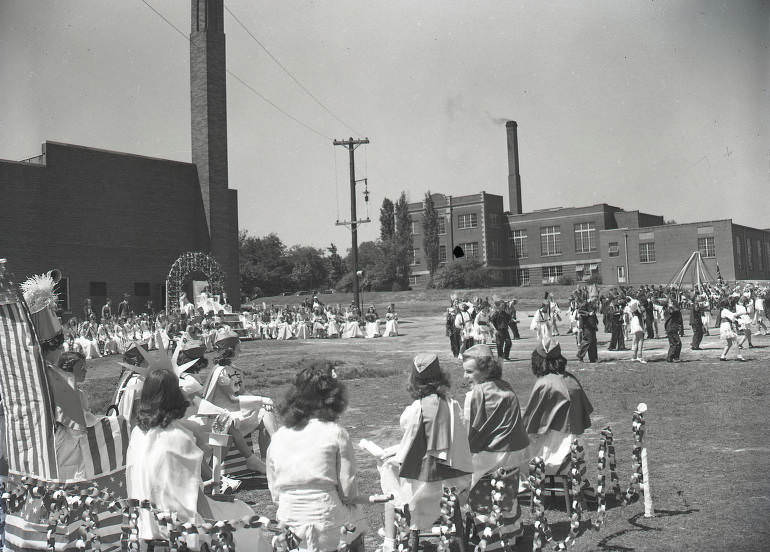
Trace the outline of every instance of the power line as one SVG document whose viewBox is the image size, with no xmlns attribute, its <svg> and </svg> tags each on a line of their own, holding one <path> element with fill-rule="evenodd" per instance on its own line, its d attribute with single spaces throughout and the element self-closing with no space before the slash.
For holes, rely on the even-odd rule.
<svg viewBox="0 0 770 552">
<path fill-rule="evenodd" d="M 305 128 L 322 137 L 329 140 L 333 140 L 332 138 L 324 134 L 285 111 L 258 91 L 237 75 L 228 69 L 226 69 L 226 73 L 239 82 L 251 92 L 275 109 L 287 117 L 291 119 Z M 191 37 L 185 33 L 175 25 L 161 13 L 145 0 L 139 0 L 144 4 L 172 28 L 189 43 Z"/>
<path fill-rule="evenodd" d="M 301 89 L 321 107 L 335 119 L 355 134 L 359 135 L 363 134 L 354 129 L 332 111 L 322 102 L 283 65 L 270 51 L 246 26 L 232 11 L 226 4 L 225 9 L 245 31 L 267 54 Z"/>
</svg>

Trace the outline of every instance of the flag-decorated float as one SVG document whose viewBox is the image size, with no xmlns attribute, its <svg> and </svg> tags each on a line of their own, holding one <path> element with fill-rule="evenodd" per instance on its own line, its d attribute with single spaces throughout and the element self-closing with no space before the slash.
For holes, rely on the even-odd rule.
<svg viewBox="0 0 770 552">
<path fill-rule="evenodd" d="M 153 433 L 134 430 L 134 440 L 127 418 L 115 412 L 111 415 L 94 415 L 89 411 L 86 397 L 76 386 L 86 376 L 82 356 L 64 353 L 62 325 L 55 312 L 57 271 L 35 276 L 17 285 L 1 259 L 0 264 L 0 416 L 7 469 L 0 501 L 5 518 L 3 549 L 12 552 L 89 550 L 108 552 L 116 550 L 138 550 L 150 547 L 231 550 L 239 543 L 241 549 L 266 550 L 273 548 L 265 530 L 279 534 L 276 545 L 289 541 L 274 521 L 258 516 L 244 503 L 230 497 L 204 496 L 200 470 L 201 454 L 194 444 L 187 449 L 161 450 L 161 441 L 153 441 Z M 184 367 L 174 369 L 165 349 L 151 355 L 139 347 L 145 362 L 135 368 L 133 376 L 170 372 L 176 379 Z M 226 426 L 214 423 L 208 438 L 218 457 L 222 455 L 221 445 L 228 438 Z M 216 473 L 210 489 L 217 489 Z"/>
</svg>

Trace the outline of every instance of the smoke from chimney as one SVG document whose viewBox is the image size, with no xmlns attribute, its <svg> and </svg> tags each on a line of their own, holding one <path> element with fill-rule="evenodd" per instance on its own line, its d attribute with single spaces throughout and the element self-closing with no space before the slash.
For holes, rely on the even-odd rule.
<svg viewBox="0 0 770 552">
<path fill-rule="evenodd" d="M 517 131 L 517 122 L 510 120 L 506 122 L 508 160 L 509 172 L 508 176 L 509 198 L 509 209 L 512 214 L 522 214 L 521 179 L 519 169 L 518 142 Z"/>
</svg>

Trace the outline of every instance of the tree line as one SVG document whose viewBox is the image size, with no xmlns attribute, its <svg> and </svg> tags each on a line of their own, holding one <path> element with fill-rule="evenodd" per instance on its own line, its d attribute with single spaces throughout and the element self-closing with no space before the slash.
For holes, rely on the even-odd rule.
<svg viewBox="0 0 770 552">
<path fill-rule="evenodd" d="M 249 298 L 277 295 L 288 292 L 334 289 L 338 291 L 352 291 L 354 272 L 351 250 L 347 249 L 344 259 L 333 242 L 325 249 L 299 245 L 287 247 L 274 232 L 263 237 L 253 236 L 243 229 L 239 234 L 240 271 L 241 294 Z M 402 192 L 395 202 L 386 197 L 382 202 L 379 219 L 380 227 L 379 240 L 361 242 L 358 247 L 358 269 L 364 272 L 359 284 L 366 291 L 398 291 L 410 289 L 409 283 L 414 255 L 414 239 L 406 194 Z M 484 285 L 486 280 L 480 261 L 465 260 L 440 266 L 439 251 L 439 215 L 429 191 L 425 195 L 422 222 L 422 245 L 428 274 L 427 287 L 461 287 L 467 285 Z"/>
</svg>

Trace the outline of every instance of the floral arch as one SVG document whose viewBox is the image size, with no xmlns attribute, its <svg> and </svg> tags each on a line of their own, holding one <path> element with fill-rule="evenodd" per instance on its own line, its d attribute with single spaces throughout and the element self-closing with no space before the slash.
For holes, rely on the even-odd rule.
<svg viewBox="0 0 770 552">
<path fill-rule="evenodd" d="M 214 294 L 221 294 L 224 290 L 224 282 L 225 276 L 221 266 L 211 255 L 203 252 L 185 252 L 174 262 L 167 276 L 166 285 L 167 294 L 166 306 L 167 310 L 179 305 L 179 299 L 185 279 L 193 272 L 202 272 L 208 281 L 210 292 Z"/>
</svg>

